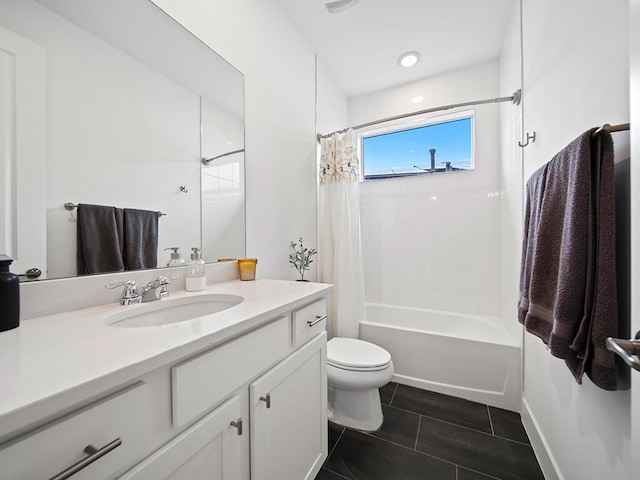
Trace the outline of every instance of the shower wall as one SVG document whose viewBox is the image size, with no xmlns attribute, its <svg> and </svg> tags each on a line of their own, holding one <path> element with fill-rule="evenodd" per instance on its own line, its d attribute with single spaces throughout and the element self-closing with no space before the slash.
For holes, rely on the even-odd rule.
<svg viewBox="0 0 640 480">
<path fill-rule="evenodd" d="M 500 143 L 500 111 L 497 105 L 475 106 L 475 171 L 367 181 L 361 184 L 361 220 L 366 297 L 367 302 L 496 316 L 500 316 L 501 276 L 500 191 L 499 187 Z M 448 104 L 498 97 L 500 74 L 498 61 L 490 61 L 373 94 L 349 99 L 349 124 L 353 125 L 402 113 Z M 424 102 L 415 106 L 409 100 L 417 95 L 425 96 Z"/>
</svg>

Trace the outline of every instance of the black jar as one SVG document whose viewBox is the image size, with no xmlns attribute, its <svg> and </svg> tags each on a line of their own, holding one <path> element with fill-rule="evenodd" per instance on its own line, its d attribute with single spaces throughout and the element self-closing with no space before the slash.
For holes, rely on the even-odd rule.
<svg viewBox="0 0 640 480">
<path fill-rule="evenodd" d="M 17 275 L 10 273 L 9 268 L 13 261 L 10 257 L 0 254 L 0 332 L 12 329 L 19 326 L 20 307 L 19 290 L 19 279 Z"/>
</svg>

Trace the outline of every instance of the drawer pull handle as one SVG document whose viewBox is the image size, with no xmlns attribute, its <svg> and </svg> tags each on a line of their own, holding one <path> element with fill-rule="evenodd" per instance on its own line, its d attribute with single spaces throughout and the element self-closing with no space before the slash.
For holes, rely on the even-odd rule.
<svg viewBox="0 0 640 480">
<path fill-rule="evenodd" d="M 261 396 L 259 399 L 264 402 L 266 403 L 266 408 L 269 409 L 271 408 L 271 396 L 269 392 L 266 396 Z"/>
<path fill-rule="evenodd" d="M 311 320 L 307 321 L 307 325 L 310 327 L 312 327 L 318 323 L 326 319 L 327 318 L 327 314 L 325 314 L 321 316 L 319 315 L 316 316 L 315 320 Z"/>
<path fill-rule="evenodd" d="M 122 444 L 122 440 L 118 438 L 99 449 L 97 449 L 91 445 L 85 446 L 84 453 L 88 454 L 88 456 L 51 478 L 50 480 L 66 480 L 97 460 L 116 448 Z"/>
<path fill-rule="evenodd" d="M 243 423 L 242 418 L 238 418 L 237 421 L 234 421 L 230 422 L 230 425 L 236 428 L 238 436 L 241 436 L 243 433 Z"/>
</svg>

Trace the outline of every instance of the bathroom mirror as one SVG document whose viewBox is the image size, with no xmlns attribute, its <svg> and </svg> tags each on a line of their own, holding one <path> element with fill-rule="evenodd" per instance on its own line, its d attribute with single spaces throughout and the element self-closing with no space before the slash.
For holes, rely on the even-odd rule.
<svg viewBox="0 0 640 480">
<path fill-rule="evenodd" d="M 148 0 L 0 0 L 0 176 L 2 204 L 0 208 L 0 251 L 16 259 L 11 271 L 21 274 L 34 267 L 44 272 L 40 279 L 76 276 L 77 211 L 73 206 L 82 203 L 158 211 L 158 267 L 164 267 L 170 259 L 168 247 L 179 247 L 183 259 L 189 260 L 190 248 L 199 246 L 207 263 L 223 257 L 243 257 L 245 249 L 244 181 L 244 80 L 242 74 Z M 202 158 L 219 158 L 203 165 Z"/>
</svg>

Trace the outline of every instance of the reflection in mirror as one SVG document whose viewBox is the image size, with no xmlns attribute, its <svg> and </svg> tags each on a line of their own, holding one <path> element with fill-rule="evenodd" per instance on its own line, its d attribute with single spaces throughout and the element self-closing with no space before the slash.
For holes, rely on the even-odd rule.
<svg viewBox="0 0 640 480">
<path fill-rule="evenodd" d="M 240 258 L 244 256 L 245 234 L 244 199 L 244 124 L 242 119 L 222 109 L 216 104 L 204 98 L 201 103 L 202 149 L 202 250 L 204 258 L 213 260 L 223 258 Z"/>
<path fill-rule="evenodd" d="M 188 260 L 191 247 L 202 247 L 207 262 L 223 257 L 244 256 L 244 153 L 233 154 L 214 166 L 204 167 L 199 159 L 244 148 L 243 75 L 147 0 L 118 0 L 107 2 L 96 0 L 0 0 L 0 53 L 0 74 L 0 91 L 4 105 L 16 105 L 0 119 L 0 144 L 3 154 L 0 163 L 4 186 L 0 223 L 0 250 L 15 258 L 14 271 L 19 274 L 34 266 L 44 271 L 42 279 L 76 276 L 77 210 L 65 210 L 64 203 L 101 205 L 166 213 L 158 219 L 157 248 L 158 267 L 168 265 L 168 247 L 179 247 L 182 257 Z M 201 182 L 206 188 L 206 198 L 202 195 Z"/>
</svg>

